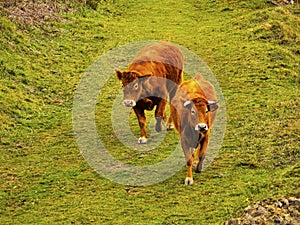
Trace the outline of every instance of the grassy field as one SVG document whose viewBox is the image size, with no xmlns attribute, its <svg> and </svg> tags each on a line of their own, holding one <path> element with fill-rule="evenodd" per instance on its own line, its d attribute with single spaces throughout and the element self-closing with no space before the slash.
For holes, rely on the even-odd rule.
<svg viewBox="0 0 300 225">
<path fill-rule="evenodd" d="M 0 149 L 0 224 L 213 224 L 222 224 L 230 218 L 239 215 L 243 208 L 260 199 L 294 195 L 300 192 L 300 124 L 299 120 L 300 44 L 300 12 L 299 5 L 279 7 L 262 0 L 241 1 L 229 0 L 219 1 L 205 0 L 201 1 L 191 0 L 183 1 L 107 0 L 101 2 L 96 10 L 83 5 L 70 5 L 59 12 L 60 20 L 46 19 L 43 23 L 23 24 L 11 19 L 5 8 L 0 8 Z M 102 177 L 90 167 L 81 154 L 75 140 L 72 122 L 73 97 L 77 86 L 88 67 L 103 54 L 116 47 L 133 41 L 154 40 L 169 40 L 194 52 L 210 67 L 221 86 L 226 103 L 227 120 L 225 137 L 219 153 L 210 166 L 203 173 L 195 175 L 195 185 L 184 186 L 185 167 L 168 179 L 155 185 L 136 187 L 116 183 Z M 120 159 L 130 163 L 150 164 L 165 158 L 179 140 L 175 132 L 168 133 L 165 143 L 147 154 L 125 149 L 114 137 L 110 122 L 110 106 L 122 86 L 113 76 L 99 98 L 96 110 L 98 134 L 102 139 Z M 133 130 L 137 129 L 133 116 Z"/>
</svg>

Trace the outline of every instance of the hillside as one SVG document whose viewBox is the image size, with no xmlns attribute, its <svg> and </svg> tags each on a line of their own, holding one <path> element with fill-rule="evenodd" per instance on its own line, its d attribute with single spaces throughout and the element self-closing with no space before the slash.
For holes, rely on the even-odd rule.
<svg viewBox="0 0 300 225">
<path fill-rule="evenodd" d="M 300 191 L 300 151 L 299 144 L 300 124 L 299 120 L 300 74 L 300 4 L 286 4 L 282 1 L 242 1 L 232 0 L 218 1 L 206 0 L 202 1 L 190 0 L 184 1 L 104 0 L 100 1 L 53 1 L 12 1 L 0 2 L 0 160 L 0 218 L 1 224 L 222 224 L 231 218 L 240 216 L 245 207 L 263 199 L 275 199 L 297 195 Z M 158 184 L 136 187 L 116 183 L 101 176 L 92 169 L 80 153 L 74 135 L 72 119 L 73 98 L 78 84 L 91 64 L 109 51 L 123 45 L 144 40 L 167 40 L 185 47 L 199 56 L 210 68 L 217 79 L 226 102 L 226 130 L 221 149 L 211 165 L 203 173 L 195 175 L 195 185 L 186 187 L 182 182 L 185 175 L 184 167 L 172 177 Z M 104 142 L 111 147 L 112 154 L 129 163 L 150 164 L 165 158 L 179 140 L 175 132 L 169 133 L 165 142 L 156 149 L 138 154 L 123 146 L 116 138 L 110 124 L 110 108 L 122 85 L 112 76 L 100 97 L 96 108 L 97 130 Z M 132 129 L 136 129 L 134 117 Z"/>
</svg>

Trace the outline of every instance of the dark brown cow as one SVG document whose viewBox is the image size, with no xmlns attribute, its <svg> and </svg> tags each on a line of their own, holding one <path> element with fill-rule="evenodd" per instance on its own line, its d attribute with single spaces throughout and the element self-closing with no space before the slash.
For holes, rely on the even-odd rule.
<svg viewBox="0 0 300 225">
<path fill-rule="evenodd" d="M 173 99 L 172 104 L 175 108 L 172 115 L 176 129 L 180 135 L 180 140 L 187 164 L 187 175 L 185 180 L 185 184 L 189 185 L 193 184 L 192 168 L 193 160 L 195 165 L 195 171 L 200 172 L 202 168 L 202 164 L 204 159 L 209 140 L 211 127 L 217 112 L 218 106 L 214 87 L 208 82 L 203 79 L 201 75 L 194 77 L 198 80 L 189 80 L 182 83 L 178 89 L 174 98 Z"/>
<path fill-rule="evenodd" d="M 152 43 L 143 48 L 133 60 L 127 71 L 116 70 L 118 79 L 122 81 L 123 86 L 124 100 L 123 102 L 125 106 L 133 108 L 138 120 L 140 128 L 140 138 L 138 139 L 138 143 L 147 143 L 146 126 L 146 119 L 144 110 L 152 110 L 156 106 L 155 112 L 156 124 L 156 131 L 160 132 L 166 118 L 166 106 L 169 95 L 171 102 L 178 86 L 182 81 L 183 57 L 181 51 L 176 46 L 164 41 Z M 172 128 L 172 119 L 170 116 L 168 123 L 168 128 Z M 171 105 L 171 113 L 174 109 Z"/>
</svg>

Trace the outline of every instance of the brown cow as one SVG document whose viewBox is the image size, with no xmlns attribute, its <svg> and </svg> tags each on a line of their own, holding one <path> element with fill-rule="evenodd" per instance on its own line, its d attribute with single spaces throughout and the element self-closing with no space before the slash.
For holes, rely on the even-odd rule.
<svg viewBox="0 0 300 225">
<path fill-rule="evenodd" d="M 195 80 L 189 80 L 182 83 L 178 89 L 174 98 L 173 99 L 172 104 L 175 108 L 172 115 L 175 127 L 180 135 L 180 140 L 187 164 L 187 176 L 184 184 L 189 185 L 193 184 L 192 168 L 193 160 L 195 165 L 195 171 L 199 173 L 202 169 L 202 166 L 209 140 L 212 123 L 215 118 L 218 108 L 216 96 L 214 87 L 208 82 L 203 79 L 201 75 L 197 75 Z"/>
<path fill-rule="evenodd" d="M 133 60 L 127 71 L 116 70 L 118 79 L 122 81 L 123 87 L 124 99 L 123 104 L 128 107 L 133 107 L 133 108 L 138 120 L 140 128 L 140 138 L 138 139 L 138 143 L 147 143 L 146 126 L 146 119 L 144 110 L 152 110 L 156 106 L 155 112 L 156 124 L 156 131 L 160 132 L 166 118 L 166 106 L 169 94 L 170 102 L 172 99 L 176 92 L 178 86 L 182 81 L 183 55 L 177 47 L 165 41 L 160 41 L 158 42 L 152 43 L 143 48 Z M 170 116 L 168 123 L 168 128 L 172 128 L 172 117 Z M 175 110 L 171 106 L 171 112 Z"/>
</svg>

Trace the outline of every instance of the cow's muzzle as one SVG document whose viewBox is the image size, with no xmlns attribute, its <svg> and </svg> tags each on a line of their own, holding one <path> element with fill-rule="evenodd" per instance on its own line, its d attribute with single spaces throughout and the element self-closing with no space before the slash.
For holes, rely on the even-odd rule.
<svg viewBox="0 0 300 225">
<path fill-rule="evenodd" d="M 200 123 L 195 126 L 195 130 L 200 132 L 204 132 L 208 131 L 208 127 L 207 124 L 203 123 Z"/>
<path fill-rule="evenodd" d="M 137 103 L 133 100 L 124 100 L 123 102 L 124 106 L 129 107 L 134 107 L 136 104 Z"/>
</svg>

